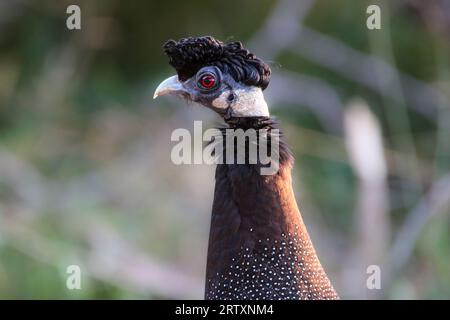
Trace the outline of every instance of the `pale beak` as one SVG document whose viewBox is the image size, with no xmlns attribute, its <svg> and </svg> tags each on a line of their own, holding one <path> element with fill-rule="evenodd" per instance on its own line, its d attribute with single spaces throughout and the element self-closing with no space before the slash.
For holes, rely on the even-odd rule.
<svg viewBox="0 0 450 320">
<path fill-rule="evenodd" d="M 186 92 L 186 91 L 182 84 L 178 79 L 177 75 L 170 77 L 165 80 L 159 84 L 159 85 L 155 91 L 153 98 L 154 99 L 160 96 L 171 94 L 182 93 Z"/>
</svg>

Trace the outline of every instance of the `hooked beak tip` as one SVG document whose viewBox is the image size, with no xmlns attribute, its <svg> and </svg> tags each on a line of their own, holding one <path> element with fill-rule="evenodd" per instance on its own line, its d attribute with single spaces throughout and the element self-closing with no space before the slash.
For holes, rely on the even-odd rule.
<svg viewBox="0 0 450 320">
<path fill-rule="evenodd" d="M 185 91 L 181 83 L 178 79 L 177 75 L 170 77 L 165 80 L 159 84 L 154 93 L 153 98 L 154 99 L 158 98 L 157 97 L 169 94 L 177 93 L 181 91 Z"/>
</svg>

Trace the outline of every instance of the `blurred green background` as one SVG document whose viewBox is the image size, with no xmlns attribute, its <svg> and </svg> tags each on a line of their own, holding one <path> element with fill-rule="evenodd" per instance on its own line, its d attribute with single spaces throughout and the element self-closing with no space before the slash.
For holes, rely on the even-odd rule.
<svg viewBox="0 0 450 320">
<path fill-rule="evenodd" d="M 153 92 L 159 82 L 174 73 L 160 47 L 167 39 L 210 34 L 224 41 L 240 41 L 271 65 L 274 78 L 265 93 L 272 114 L 278 118 L 295 156 L 294 185 L 303 215 L 322 262 L 342 298 L 429 299 L 450 299 L 450 72 L 450 3 L 446 1 L 399 0 L 395 1 L 245 1 L 48 1 L 4 0 L 0 3 L 0 298 L 120 299 L 202 298 L 209 222 L 214 183 L 214 167 L 209 165 L 175 166 L 170 160 L 172 129 L 193 127 L 193 120 L 203 120 L 205 129 L 220 123 L 211 111 L 170 98 L 152 101 Z M 82 271 L 82 290 L 66 289 L 66 267 L 79 264 Z M 66 29 L 66 7 L 72 3 L 81 6 L 81 30 Z M 366 267 L 373 264 L 381 267 L 382 289 L 368 291 Z M 368 30 L 366 8 L 372 3 L 381 7 L 381 30 Z"/>
</svg>

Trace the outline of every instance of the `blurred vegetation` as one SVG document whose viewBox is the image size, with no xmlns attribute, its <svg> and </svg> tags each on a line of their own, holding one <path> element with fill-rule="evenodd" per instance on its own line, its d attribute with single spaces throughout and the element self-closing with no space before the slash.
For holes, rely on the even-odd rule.
<svg viewBox="0 0 450 320">
<path fill-rule="evenodd" d="M 170 132 L 177 127 L 192 128 L 193 120 L 203 120 L 210 126 L 217 124 L 218 119 L 207 110 L 169 99 L 152 102 L 153 91 L 159 82 L 173 73 L 160 47 L 167 39 L 209 34 L 225 41 L 240 40 L 271 63 L 274 75 L 287 80 L 287 74 L 302 78 L 307 85 L 325 88 L 337 96 L 344 110 L 352 98 L 359 97 L 369 106 L 381 129 L 388 170 L 386 216 L 391 226 L 387 233 L 386 257 L 398 233 L 413 234 L 412 252 L 383 287 L 381 298 L 450 298 L 450 210 L 447 201 L 431 213 L 435 199 L 429 190 L 450 191 L 447 175 L 450 165 L 450 72 L 450 11 L 445 1 L 305 1 L 304 17 L 294 15 L 296 22 L 352 52 L 385 62 L 393 68 L 398 84 L 377 89 L 358 79 L 362 66 L 355 63 L 354 70 L 342 71 L 306 54 L 309 44 L 303 41 L 302 33 L 270 56 L 270 44 L 258 39 L 278 7 L 298 7 L 294 1 L 106 1 L 44 1 L 6 0 L 0 7 L 0 298 L 124 298 L 201 298 L 215 168 L 206 165 L 176 166 L 170 162 Z M 322 261 L 343 298 L 362 298 L 347 267 L 358 250 L 358 199 L 361 186 L 349 157 L 343 120 L 329 116 L 339 130 L 331 128 L 314 107 L 313 93 L 291 84 L 297 95 L 311 95 L 311 102 L 279 99 L 275 79 L 266 91 L 273 115 L 279 118 L 296 158 L 294 177 L 297 197 Z M 366 27 L 366 7 L 374 2 L 382 7 L 382 30 L 369 31 Z M 65 269 L 70 264 L 81 265 L 83 272 L 82 290 L 67 290 Z M 69 31 L 66 27 L 66 7 L 77 3 L 82 9 L 82 30 Z M 437 95 L 435 100 L 421 104 L 420 93 L 413 88 L 427 88 Z M 421 201 L 428 201 L 418 219 L 410 218 Z M 419 221 L 419 230 L 410 229 L 406 221 Z M 286 27 L 278 37 L 287 39 L 291 31 Z M 325 101 L 323 107 L 343 113 Z M 359 277 L 366 269 L 356 270 Z"/>
</svg>

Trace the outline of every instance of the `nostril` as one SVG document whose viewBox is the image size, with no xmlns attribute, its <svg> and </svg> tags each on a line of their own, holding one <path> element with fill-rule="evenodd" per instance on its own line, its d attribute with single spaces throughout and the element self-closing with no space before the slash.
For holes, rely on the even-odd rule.
<svg viewBox="0 0 450 320">
<path fill-rule="evenodd" d="M 227 96 L 227 101 L 231 103 L 232 102 L 234 101 L 236 97 L 234 93 L 230 93 L 228 97 Z"/>
</svg>

